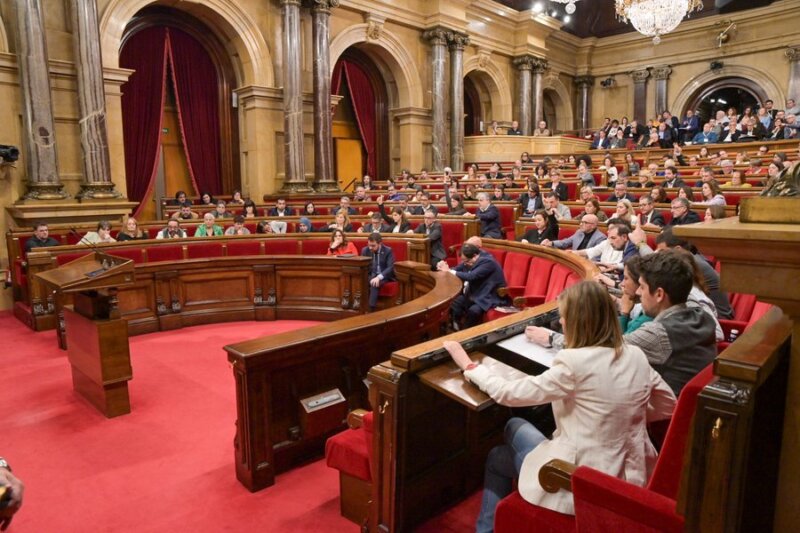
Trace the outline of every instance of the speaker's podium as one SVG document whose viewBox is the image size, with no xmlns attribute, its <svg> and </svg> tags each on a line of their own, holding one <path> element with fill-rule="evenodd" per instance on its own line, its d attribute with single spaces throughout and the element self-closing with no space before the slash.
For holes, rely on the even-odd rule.
<svg viewBox="0 0 800 533">
<path fill-rule="evenodd" d="M 117 303 L 117 289 L 134 283 L 134 266 L 131 260 L 97 251 L 53 269 L 36 275 L 59 294 L 57 300 L 64 301 L 63 295 L 72 295 L 73 304 L 63 306 L 64 327 L 66 332 L 68 358 L 71 366 L 74 389 L 108 418 L 130 413 L 130 406 L 127 383 L 132 377 L 128 341 L 127 322 L 121 318 Z"/>
</svg>

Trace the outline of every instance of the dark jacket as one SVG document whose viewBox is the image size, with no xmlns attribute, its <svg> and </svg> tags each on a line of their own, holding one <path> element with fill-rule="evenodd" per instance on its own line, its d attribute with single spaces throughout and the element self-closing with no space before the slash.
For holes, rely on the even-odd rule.
<svg viewBox="0 0 800 533">
<path fill-rule="evenodd" d="M 672 218 L 667 226 L 671 226 L 684 225 L 700 222 L 700 218 L 698 214 L 690 209 L 685 215 L 679 218 Z"/>
<path fill-rule="evenodd" d="M 430 246 L 431 264 L 434 265 L 440 261 L 446 259 L 447 255 L 442 240 L 442 227 L 441 223 L 435 221 L 429 229 L 425 223 L 420 224 L 414 231 L 417 234 L 427 235 L 430 242 Z"/>
<path fill-rule="evenodd" d="M 534 201 L 534 207 L 533 211 L 528 210 L 528 205 L 530 200 L 530 196 L 528 192 L 526 192 L 521 194 L 519 198 L 519 202 L 521 206 L 523 216 L 532 216 L 533 212 L 537 210 L 544 209 L 543 203 L 541 195 L 537 195 Z"/>
<path fill-rule="evenodd" d="M 274 208 L 270 208 L 267 212 L 267 216 L 271 217 L 275 217 L 280 216 L 278 213 L 277 207 L 272 207 Z M 294 210 L 290 207 L 286 205 L 283 216 L 294 216 L 295 214 Z"/>
<path fill-rule="evenodd" d="M 485 211 L 477 210 L 476 215 L 480 222 L 480 237 L 502 239 L 502 233 L 499 210 L 492 204 L 490 204 Z"/>
<path fill-rule="evenodd" d="M 395 261 L 392 249 L 385 245 L 381 244 L 377 252 L 373 253 L 366 245 L 361 252 L 361 256 L 373 258 L 370 267 L 368 277 L 371 279 L 380 273 L 385 281 L 390 281 L 395 279 L 394 265 Z"/>
<path fill-rule="evenodd" d="M 654 209 L 651 213 L 650 219 L 648 223 L 645 216 L 642 216 L 641 219 L 642 224 L 647 224 L 645 223 L 653 224 L 657 226 L 661 227 L 665 226 L 665 221 L 662 213 L 658 210 Z"/>
<path fill-rule="evenodd" d="M 558 197 L 560 201 L 568 201 L 568 189 L 566 184 L 560 181 L 557 186 L 553 188 L 553 182 L 548 182 L 543 186 L 546 188 L 550 188 Z"/>
<path fill-rule="evenodd" d="M 454 270 L 459 279 L 469 283 L 466 293 L 467 297 L 481 308 L 483 312 L 498 306 L 508 304 L 507 299 L 499 297 L 496 290 L 507 285 L 502 268 L 495 260 L 491 254 L 481 252 L 475 264 L 470 268 L 466 267 L 463 263 L 458 265 Z"/>
</svg>

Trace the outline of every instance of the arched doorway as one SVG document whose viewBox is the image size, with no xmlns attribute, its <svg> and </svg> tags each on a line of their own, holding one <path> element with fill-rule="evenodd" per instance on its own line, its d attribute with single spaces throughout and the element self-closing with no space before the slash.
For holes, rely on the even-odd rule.
<svg viewBox="0 0 800 533">
<path fill-rule="evenodd" d="M 155 205 L 160 197 L 169 196 L 180 190 L 198 194 L 205 191 L 215 194 L 229 193 L 241 187 L 238 116 L 233 105 L 232 91 L 237 82 L 230 56 L 216 35 L 201 21 L 182 11 L 161 6 L 152 6 L 139 11 L 127 25 L 120 47 L 120 66 L 136 70 L 122 90 L 123 123 L 128 191 L 129 198 L 142 202 L 137 213 L 142 218 L 155 218 Z"/>
<path fill-rule="evenodd" d="M 544 119 L 552 133 L 555 134 L 556 130 L 563 129 L 559 127 L 557 109 L 557 103 L 560 99 L 555 91 L 546 88 L 543 92 L 543 113 Z M 538 125 L 534 125 L 534 127 L 538 127 Z"/>
<path fill-rule="evenodd" d="M 366 53 L 353 45 L 344 51 L 337 61 L 333 70 L 331 91 L 343 97 L 333 115 L 333 129 L 334 156 L 337 178 L 341 186 L 346 186 L 354 178 L 359 178 L 367 172 L 374 178 L 383 179 L 390 175 L 389 126 L 389 101 L 385 80 L 377 65 Z"/>
<path fill-rule="evenodd" d="M 755 112 L 768 97 L 763 88 L 755 81 L 741 77 L 726 77 L 712 82 L 698 89 L 688 101 L 686 108 L 681 110 L 681 116 L 684 116 L 687 109 L 693 109 L 699 116 L 701 122 L 705 122 L 714 117 L 718 110 L 726 110 L 731 107 L 735 107 L 740 114 L 746 106 L 751 106 Z"/>
<path fill-rule="evenodd" d="M 464 80 L 464 136 L 482 135 L 482 126 L 483 117 L 481 110 L 480 96 L 471 78 L 468 75 Z"/>
</svg>

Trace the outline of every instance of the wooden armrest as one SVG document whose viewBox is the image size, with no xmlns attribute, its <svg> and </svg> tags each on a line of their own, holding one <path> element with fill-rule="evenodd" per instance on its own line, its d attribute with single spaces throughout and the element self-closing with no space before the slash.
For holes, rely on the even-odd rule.
<svg viewBox="0 0 800 533">
<path fill-rule="evenodd" d="M 355 429 L 359 428 L 363 426 L 363 417 L 369 412 L 363 409 L 356 409 L 348 413 L 347 420 L 347 424 L 351 429 Z"/>
<path fill-rule="evenodd" d="M 545 296 L 522 296 L 513 298 L 513 305 L 518 308 L 522 309 L 528 307 L 533 307 L 544 303 Z"/>
<path fill-rule="evenodd" d="M 498 287 L 496 290 L 497 295 L 502 298 L 503 297 L 505 297 L 509 295 L 509 291 L 508 287 Z"/>
<path fill-rule="evenodd" d="M 578 466 L 560 459 L 553 459 L 540 468 L 539 475 L 539 483 L 546 492 L 554 493 L 561 489 L 572 491 L 572 475 Z"/>
</svg>

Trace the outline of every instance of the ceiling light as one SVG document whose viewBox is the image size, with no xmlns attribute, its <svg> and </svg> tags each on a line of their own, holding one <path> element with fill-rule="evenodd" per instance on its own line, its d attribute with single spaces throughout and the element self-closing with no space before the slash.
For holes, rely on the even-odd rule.
<svg viewBox="0 0 800 533">
<path fill-rule="evenodd" d="M 566 15 L 564 18 L 564 23 L 567 24 L 571 21 L 571 19 L 570 15 Z"/>
<path fill-rule="evenodd" d="M 537 2 L 533 7 L 533 11 L 536 13 L 542 13 L 544 9 L 544 7 L 542 3 L 541 2 Z"/>
<path fill-rule="evenodd" d="M 661 36 L 674 30 L 686 15 L 703 8 L 703 0 L 615 0 L 615 10 L 617 18 L 624 22 L 630 22 L 636 30 L 644 35 L 653 37 L 653 43 L 657 45 L 661 42 Z"/>
</svg>

